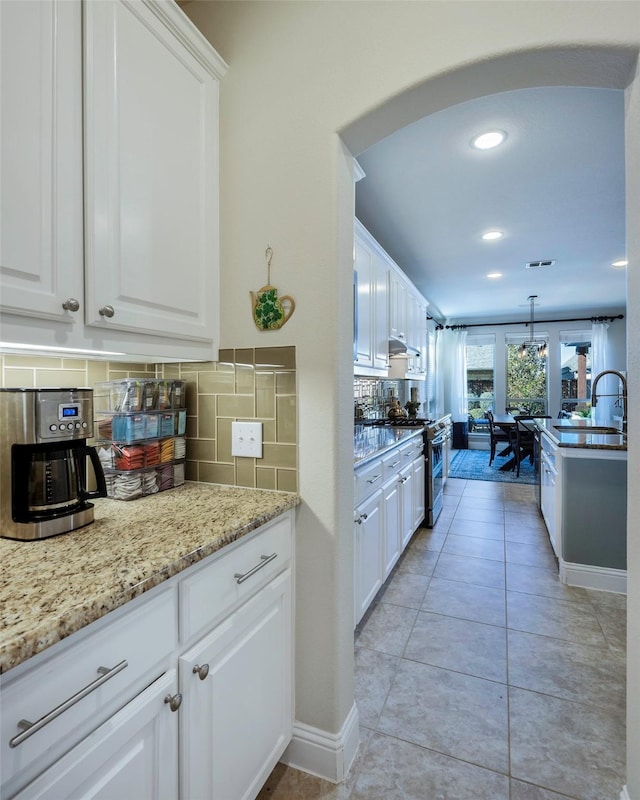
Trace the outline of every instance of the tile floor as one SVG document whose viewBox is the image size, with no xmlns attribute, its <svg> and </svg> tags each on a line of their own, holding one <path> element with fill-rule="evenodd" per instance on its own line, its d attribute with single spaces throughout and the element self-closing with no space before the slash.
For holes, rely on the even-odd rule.
<svg viewBox="0 0 640 800">
<path fill-rule="evenodd" d="M 444 510 L 434 529 L 419 529 L 355 634 L 356 692 L 361 728 L 360 751 L 345 783 L 337 785 L 278 764 L 262 791 L 258 800 L 576 800 L 617 800 L 625 780 L 625 596 L 566 587 L 558 581 L 557 567 L 530 486 L 449 479 L 446 489 Z"/>
</svg>

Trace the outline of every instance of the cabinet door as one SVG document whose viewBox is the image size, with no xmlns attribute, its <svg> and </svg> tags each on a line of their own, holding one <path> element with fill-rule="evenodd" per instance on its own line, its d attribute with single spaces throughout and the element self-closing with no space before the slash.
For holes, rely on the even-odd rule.
<svg viewBox="0 0 640 800">
<path fill-rule="evenodd" d="M 389 320 L 390 334 L 394 337 L 406 342 L 407 338 L 407 311 L 408 293 L 407 286 L 397 273 L 392 269 L 389 273 Z"/>
<path fill-rule="evenodd" d="M 387 369 L 389 363 L 388 359 L 389 343 L 388 300 L 388 268 L 380 257 L 374 255 L 372 269 L 373 307 L 374 311 L 372 336 L 373 346 L 373 367 L 377 369 Z"/>
<path fill-rule="evenodd" d="M 382 488 L 383 494 L 384 516 L 384 566 L 383 581 L 387 578 L 401 553 L 401 525 L 398 475 L 394 475 Z"/>
<path fill-rule="evenodd" d="M 180 714 L 180 745 L 181 797 L 214 800 L 252 800 L 256 796 L 290 740 L 292 731 L 292 625 L 291 572 L 288 568 L 186 653 L 179 661 L 180 689 L 184 699 Z"/>
<path fill-rule="evenodd" d="M 413 530 L 415 531 L 421 524 L 425 517 L 425 474 L 426 470 L 424 457 L 422 456 L 414 460 L 412 465 L 413 469 L 412 479 L 413 483 Z"/>
<path fill-rule="evenodd" d="M 180 30 L 185 24 L 180 10 L 168 4 L 107 0 L 84 4 L 85 42 L 85 182 L 87 324 L 204 341 L 217 339 L 218 313 L 218 81 L 203 57 L 193 52 L 191 42 L 197 32 Z M 183 34 L 174 36 L 169 24 Z"/>
<path fill-rule="evenodd" d="M 354 555 L 355 613 L 355 625 L 359 622 L 375 596 L 382 584 L 384 571 L 383 558 L 383 530 L 384 522 L 382 502 L 383 496 L 383 490 L 379 490 L 355 510 L 354 525 L 355 551 Z"/>
<path fill-rule="evenodd" d="M 116 798 L 152 798 L 174 800 L 178 795 L 178 713 L 173 713 L 165 698 L 174 696 L 177 691 L 176 670 L 171 670 L 152 684 L 114 716 L 24 789 L 14 796 L 14 800 L 34 800 L 48 798 L 94 798 L 98 800 L 112 800 Z"/>
<path fill-rule="evenodd" d="M 557 512 L 556 489 L 556 484 L 557 472 L 544 453 L 542 453 L 540 464 L 540 480 L 541 484 L 540 489 L 540 497 L 541 511 L 548 531 L 550 542 L 557 557 L 561 557 L 557 539 L 557 527 L 556 518 Z"/>
<path fill-rule="evenodd" d="M 355 272 L 356 308 L 355 329 L 356 335 L 355 358 L 355 365 L 362 367 L 373 367 L 373 347 L 372 336 L 373 324 L 372 281 L 372 257 L 369 250 L 356 239 L 355 244 L 355 259 L 354 266 Z"/>
<path fill-rule="evenodd" d="M 62 309 L 66 299 L 74 299 L 81 310 L 83 302 L 82 162 L 81 7 L 79 0 L 34 2 L 0 2 L 1 134 L 0 199 L 0 270 L 2 311 L 58 321 L 72 326 L 75 319 L 82 323 L 82 315 Z"/>
<path fill-rule="evenodd" d="M 401 521 L 402 551 L 404 551 L 415 529 L 414 524 L 414 503 L 413 490 L 414 484 L 413 467 L 410 463 L 399 473 L 400 493 Z"/>
</svg>

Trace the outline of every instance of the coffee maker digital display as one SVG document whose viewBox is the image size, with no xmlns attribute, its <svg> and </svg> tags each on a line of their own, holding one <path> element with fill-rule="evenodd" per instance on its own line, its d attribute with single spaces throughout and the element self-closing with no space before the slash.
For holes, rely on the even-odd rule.
<svg viewBox="0 0 640 800">
<path fill-rule="evenodd" d="M 0 389 L 0 480 L 9 491 L 4 491 L 0 503 L 0 537 L 27 540 L 41 539 L 80 528 L 94 521 L 94 506 L 88 500 L 107 496 L 104 474 L 95 449 L 85 443 L 93 434 L 93 397 L 91 389 Z M 96 490 L 87 489 L 87 459 L 95 474 Z"/>
</svg>

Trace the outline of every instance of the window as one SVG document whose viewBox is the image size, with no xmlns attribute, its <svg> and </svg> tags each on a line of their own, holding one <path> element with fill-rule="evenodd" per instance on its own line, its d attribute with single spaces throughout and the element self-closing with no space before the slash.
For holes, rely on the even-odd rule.
<svg viewBox="0 0 640 800">
<path fill-rule="evenodd" d="M 561 372 L 561 411 L 584 416 L 589 416 L 591 407 L 590 401 L 592 372 L 591 365 L 591 331 L 567 331 L 560 332 L 561 356 L 560 360 Z"/>
<path fill-rule="evenodd" d="M 534 343 L 529 344 L 527 337 L 508 336 L 507 341 L 507 387 L 506 408 L 509 413 L 542 414 L 547 415 L 547 357 L 539 353 L 541 342 L 548 342 L 548 336 L 538 337 Z"/>
<path fill-rule="evenodd" d="M 488 424 L 486 420 L 486 411 L 495 407 L 495 390 L 494 386 L 495 360 L 495 336 L 468 334 L 466 348 L 468 408 L 470 427 L 471 432 L 488 432 Z"/>
</svg>

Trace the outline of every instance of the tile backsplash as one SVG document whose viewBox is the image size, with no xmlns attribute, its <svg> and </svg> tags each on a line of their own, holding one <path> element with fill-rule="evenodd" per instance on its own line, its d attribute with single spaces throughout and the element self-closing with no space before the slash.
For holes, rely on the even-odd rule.
<svg viewBox="0 0 640 800">
<path fill-rule="evenodd" d="M 0 356 L 2 387 L 34 388 L 63 386 L 90 387 L 101 381 L 123 378 L 178 378 L 186 381 L 187 425 L 187 450 L 186 479 L 246 487 L 298 491 L 297 448 L 297 401 L 296 356 L 294 347 L 221 349 L 218 362 L 187 362 L 164 364 L 136 364 L 107 361 L 5 354 Z M 231 423 L 237 420 L 255 420 L 263 423 L 263 459 L 231 456 Z"/>
</svg>

